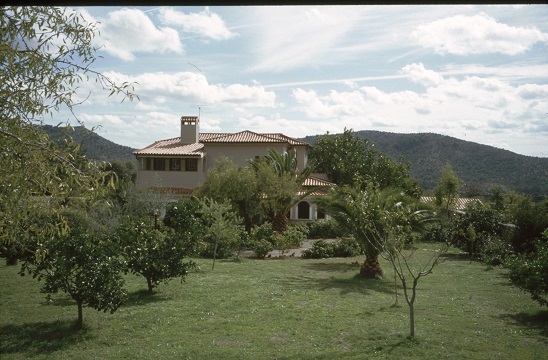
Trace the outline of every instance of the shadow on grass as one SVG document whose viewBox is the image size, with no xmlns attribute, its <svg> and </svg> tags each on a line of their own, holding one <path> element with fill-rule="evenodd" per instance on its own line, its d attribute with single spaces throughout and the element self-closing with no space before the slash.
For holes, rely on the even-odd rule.
<svg viewBox="0 0 548 360">
<path fill-rule="evenodd" d="M 459 253 L 455 253 L 451 252 L 453 253 L 446 253 L 443 257 L 445 261 L 465 261 L 469 262 L 474 261 L 474 259 L 470 257 L 468 253 L 461 252 Z"/>
<path fill-rule="evenodd" d="M 548 337 L 548 310 L 541 310 L 534 314 L 524 313 L 512 314 L 508 314 L 500 315 L 499 318 L 501 318 L 505 321 L 512 325 L 521 325 L 535 330 L 539 332 L 539 334 L 545 337 Z"/>
<path fill-rule="evenodd" d="M 90 338 L 89 333 L 84 322 L 84 328 L 78 330 L 76 326 L 76 321 L 58 321 L 48 323 L 41 322 L 33 323 L 27 323 L 19 325 L 8 325 L 0 328 L 0 354 L 21 354 L 26 358 L 47 354 L 66 349 Z"/>
<path fill-rule="evenodd" d="M 329 263 L 313 262 L 315 263 L 310 263 L 305 266 L 307 269 L 315 271 L 332 272 L 344 272 L 354 270 L 359 272 L 359 266 L 355 263 Z"/>
<path fill-rule="evenodd" d="M 141 306 L 153 303 L 166 301 L 170 299 L 164 294 L 154 292 L 151 294 L 146 290 L 139 290 L 128 294 L 128 297 L 123 305 L 124 307 Z"/>
</svg>

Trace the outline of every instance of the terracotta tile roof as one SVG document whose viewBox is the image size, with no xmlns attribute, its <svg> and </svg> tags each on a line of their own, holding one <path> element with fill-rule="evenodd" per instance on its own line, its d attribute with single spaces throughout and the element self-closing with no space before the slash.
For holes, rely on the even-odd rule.
<svg viewBox="0 0 548 360">
<path fill-rule="evenodd" d="M 133 151 L 133 154 L 138 155 L 169 155 L 198 156 L 202 156 L 203 150 L 204 145 L 200 143 L 188 144 L 182 144 L 179 137 L 170 139 L 157 141 L 151 145 L 148 146 L 142 149 Z"/>
<path fill-rule="evenodd" d="M 204 133 L 199 135 L 199 141 L 203 143 L 288 143 L 291 145 L 309 145 L 308 143 L 300 141 L 278 133 L 257 133 L 248 130 L 236 133 Z"/>
<path fill-rule="evenodd" d="M 247 130 L 237 133 L 199 133 L 199 143 L 189 144 L 182 144 L 179 137 L 157 141 L 150 145 L 142 149 L 133 151 L 134 155 L 162 155 L 167 156 L 171 155 L 188 156 L 202 156 L 203 152 L 204 143 L 288 143 L 293 146 L 300 145 L 309 147 L 308 143 L 294 139 L 279 133 L 273 134 L 261 134 L 252 132 Z"/>
<path fill-rule="evenodd" d="M 455 204 L 450 208 L 457 210 L 465 210 L 468 205 L 472 203 L 476 202 L 482 205 L 484 204 L 479 199 L 469 198 L 458 198 Z M 427 203 L 435 204 L 436 198 L 434 197 L 421 197 L 419 201 Z"/>
<path fill-rule="evenodd" d="M 313 176 L 309 176 L 303 183 L 302 185 L 305 187 L 316 187 L 325 186 L 332 187 L 336 186 L 336 184 L 332 182 Z"/>
</svg>

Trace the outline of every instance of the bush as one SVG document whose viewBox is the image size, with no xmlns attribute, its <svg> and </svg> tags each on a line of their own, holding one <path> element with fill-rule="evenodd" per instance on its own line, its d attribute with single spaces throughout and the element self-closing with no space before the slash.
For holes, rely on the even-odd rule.
<svg viewBox="0 0 548 360">
<path fill-rule="evenodd" d="M 301 255 L 302 258 L 314 259 L 329 258 L 334 257 L 334 244 L 321 239 L 315 242 L 311 248 L 303 251 Z"/>
<path fill-rule="evenodd" d="M 548 231 L 545 231 L 545 237 L 543 242 L 540 241 L 536 243 L 536 252 L 528 255 L 524 254 L 519 255 L 513 259 L 506 262 L 506 265 L 510 271 L 510 279 L 513 283 L 524 291 L 530 293 L 533 300 L 537 301 L 542 306 L 548 306 L 548 244 L 546 241 L 548 237 Z"/>
<path fill-rule="evenodd" d="M 312 239 L 327 238 L 336 238 L 341 237 L 347 235 L 346 231 L 339 226 L 335 220 L 320 219 L 307 224 L 309 229 L 308 237 Z"/>
<path fill-rule="evenodd" d="M 334 243 L 334 257 L 352 257 L 357 256 L 363 254 L 363 251 L 359 243 L 352 237 L 345 237 Z"/>
<path fill-rule="evenodd" d="M 263 239 L 260 240 L 255 242 L 253 249 L 257 257 L 263 259 L 267 256 L 266 255 L 273 250 L 273 246 L 272 243 L 267 240 Z"/>
</svg>

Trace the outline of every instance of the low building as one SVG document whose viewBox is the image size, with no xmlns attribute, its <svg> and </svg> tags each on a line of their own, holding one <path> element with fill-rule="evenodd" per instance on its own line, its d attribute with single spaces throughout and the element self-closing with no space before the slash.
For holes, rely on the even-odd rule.
<svg viewBox="0 0 548 360">
<path fill-rule="evenodd" d="M 181 121 L 180 137 L 157 141 L 142 149 L 133 152 L 138 161 L 137 184 L 139 188 L 146 188 L 169 192 L 175 198 L 189 195 L 205 181 L 208 171 L 221 155 L 230 158 L 236 165 L 247 166 L 250 160 L 267 155 L 269 148 L 279 152 L 295 151 L 297 156 L 297 167 L 300 172 L 306 167 L 308 160 L 308 152 L 310 144 L 279 133 L 257 133 L 245 130 L 237 133 L 199 133 L 199 117 L 193 116 L 182 116 Z M 324 213 L 318 212 L 313 200 L 317 196 L 324 196 L 326 192 L 320 191 L 312 194 L 294 207 L 290 214 L 290 220 L 297 220 L 308 221 L 326 217 Z M 302 185 L 306 188 L 325 186 L 331 187 L 336 185 L 327 180 L 326 176 L 322 174 L 312 174 Z"/>
</svg>

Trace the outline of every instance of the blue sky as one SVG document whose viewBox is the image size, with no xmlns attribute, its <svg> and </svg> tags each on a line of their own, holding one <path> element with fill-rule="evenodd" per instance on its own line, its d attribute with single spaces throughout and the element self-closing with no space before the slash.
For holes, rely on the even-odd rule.
<svg viewBox="0 0 548 360">
<path fill-rule="evenodd" d="M 280 132 L 293 137 L 343 132 L 344 128 L 402 133 L 432 132 L 509 150 L 524 155 L 548 157 L 548 5 L 494 6 L 415 6 L 408 6 L 148 7 L 78 7 L 87 20 L 99 22 L 100 35 L 94 40 L 101 58 L 93 66 L 118 81 L 138 82 L 135 90 L 141 101 L 120 104 L 120 98 L 98 90 L 95 83 L 82 84 L 81 98 L 91 96 L 75 111 L 87 127 L 101 126 L 96 131 L 102 136 L 119 144 L 140 148 L 158 140 L 179 136 L 179 118 L 184 115 L 201 115 L 201 132 Z M 55 121 L 66 121 L 71 116 L 62 113 Z"/>
</svg>

